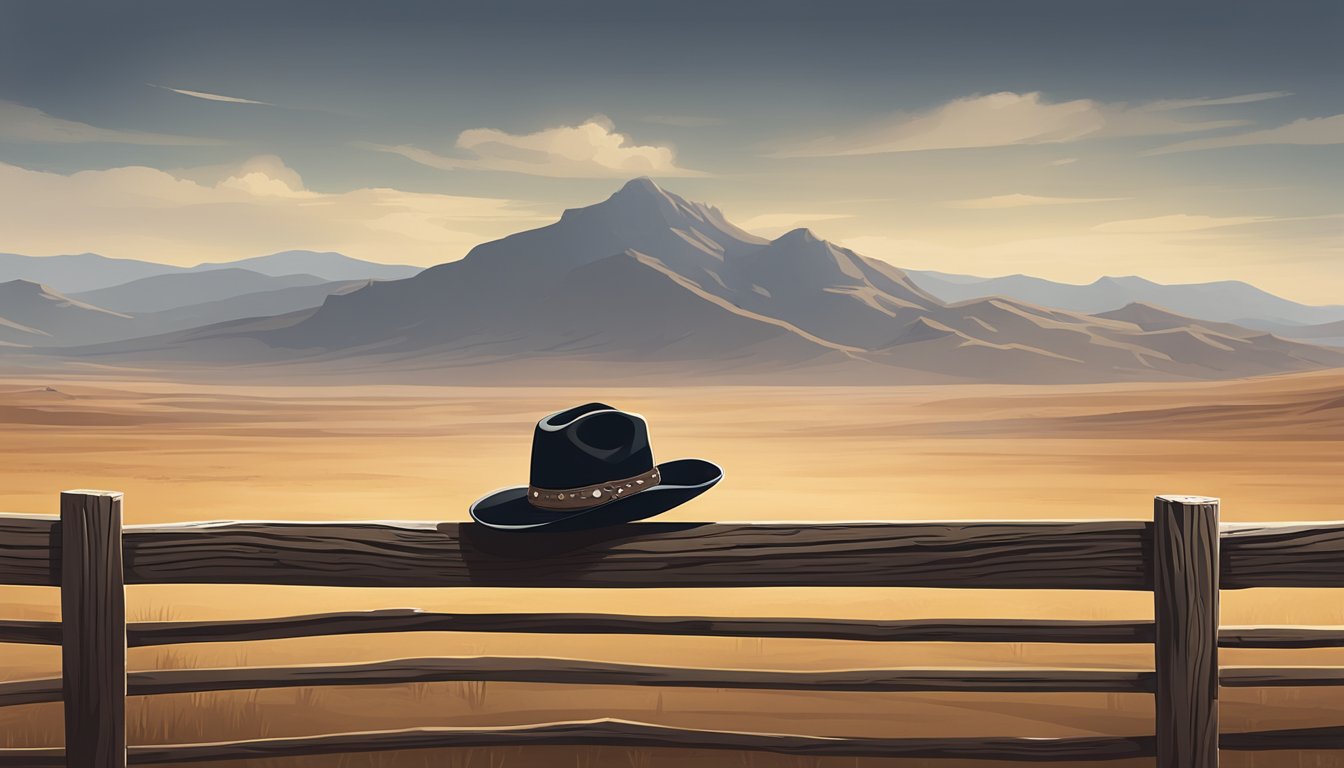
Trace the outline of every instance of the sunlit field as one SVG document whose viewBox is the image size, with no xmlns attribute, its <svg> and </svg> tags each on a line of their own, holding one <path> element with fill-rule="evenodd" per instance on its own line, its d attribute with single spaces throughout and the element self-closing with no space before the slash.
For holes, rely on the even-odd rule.
<svg viewBox="0 0 1344 768">
<path fill-rule="evenodd" d="M 1220 496 L 1225 522 L 1344 519 L 1344 373 L 1328 373 L 1221 383 L 1037 387 L 781 388 L 497 389 L 437 387 L 251 387 L 103 377 L 0 380 L 0 511 L 55 514 L 60 489 L 82 487 L 124 491 L 127 524 L 223 519 L 464 520 L 469 502 L 498 487 L 526 482 L 532 424 L 550 411 L 597 399 L 647 416 L 659 460 L 695 455 L 719 462 L 727 473 L 720 487 L 664 517 L 682 521 L 777 521 L 1149 518 L 1156 493 Z M 979 735 L 1032 736 L 1152 733 L 1150 697 L 1118 694 L 864 694 L 471 683 L 294 689 L 131 698 L 131 743 L 189 742 L 439 725 L 516 724 L 608 716 L 691 727 L 830 735 Z M 872 589 L 610 590 L 394 589 L 156 586 L 129 588 L 131 620 L 238 618 L 389 607 L 450 611 L 578 611 L 755 616 L 1140 619 L 1152 617 L 1149 593 Z M 930 666 L 1151 668 L 1151 649 L 1144 646 L 889 644 L 828 641 L 419 633 L 132 649 L 131 669 L 340 662 L 434 655 L 554 656 L 668 665 L 792 669 Z M 549 748 L 410 752 L 272 761 L 283 765 L 508 767 L 531 766 L 954 766 L 956 761 L 819 759 L 675 750 Z M 1344 724 L 1344 697 L 1335 689 L 1225 689 L 1221 712 L 1224 731 Z M 1344 597 L 1333 591 L 1251 590 L 1223 593 L 1222 624 L 1344 624 Z M 61 709 L 56 704 L 0 709 L 0 746 L 60 745 Z M 0 644 L 0 680 L 59 675 L 59 649 Z M 57 591 L 44 587 L 0 591 L 0 618 L 57 619 Z M 1222 651 L 1222 664 L 1344 664 L 1344 649 L 1305 651 Z M 1322 753 L 1224 753 L 1224 764 L 1235 766 L 1335 766 L 1344 756 Z"/>
</svg>

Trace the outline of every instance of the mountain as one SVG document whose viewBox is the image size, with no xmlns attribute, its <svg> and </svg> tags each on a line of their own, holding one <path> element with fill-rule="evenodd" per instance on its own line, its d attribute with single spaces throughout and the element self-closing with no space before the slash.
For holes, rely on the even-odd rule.
<svg viewBox="0 0 1344 768">
<path fill-rule="evenodd" d="M 12 281 L 0 284 L 0 347 L 56 347 L 63 348 L 133 339 L 241 319 L 262 317 L 315 308 L 329 295 L 348 292 L 367 286 L 371 280 L 328 282 L 265 290 L 151 312 L 123 312 L 76 297 L 67 297 L 45 286 L 27 281 Z M 173 293 L 165 293 L 163 303 L 174 304 Z"/>
<path fill-rule="evenodd" d="M 1303 305 L 1274 295 L 1246 283 L 1237 281 L 1164 285 L 1138 277 L 1104 277 L 1085 285 L 1061 283 L 1024 275 L 987 278 L 930 271 L 908 271 L 908 275 L 921 287 L 945 301 L 954 302 L 993 296 L 1003 296 L 1030 303 L 1092 314 L 1117 309 L 1134 302 L 1164 307 L 1182 315 L 1218 322 L 1234 322 L 1267 330 L 1276 325 L 1313 324 L 1344 320 L 1344 305 L 1318 306 Z"/>
<path fill-rule="evenodd" d="M 128 259 L 114 259 L 91 253 L 37 257 L 6 253 L 0 253 L 0 282 L 19 280 L 50 286 L 55 290 L 70 294 L 95 290 L 149 277 L 176 271 L 180 268 L 162 264 Z"/>
<path fill-rule="evenodd" d="M 134 334 L 122 337 L 126 339 L 159 334 L 248 318 L 266 317 L 315 308 L 321 305 L 327 296 L 347 293 L 368 286 L 371 280 L 351 280 L 326 282 L 265 290 L 153 312 L 134 315 L 136 330 Z"/>
<path fill-rule="evenodd" d="M 239 268 L 275 277 L 301 274 L 312 275 L 326 281 L 340 281 L 373 279 L 380 280 L 396 280 L 411 277 L 420 272 L 423 268 L 406 265 L 384 264 L 352 258 L 339 253 L 291 250 L 229 262 L 202 263 L 190 269 L 194 272 L 216 270 L 223 268 Z"/>
<path fill-rule="evenodd" d="M 1344 352 L 1293 342 L 1234 325 L 1203 322 L 1148 306 L 1123 306 L 1124 311 L 1101 317 L 997 296 L 945 304 L 897 268 L 830 243 L 801 228 L 769 241 L 733 226 L 717 208 L 683 199 L 646 179 L 634 179 L 602 203 L 566 211 L 554 224 L 479 245 L 461 260 L 430 268 L 409 279 L 373 283 L 352 292 L 328 296 L 319 308 L 244 320 L 72 351 L 105 364 L 228 365 L 235 370 L 280 370 L 296 364 L 328 376 L 344 373 L 379 379 L 530 384 L 695 381 L 886 383 L 961 381 L 1082 382 L 1134 379 L 1225 378 L 1344 365 Z"/>
<path fill-rule="evenodd" d="M 155 312 L 228 299 L 248 294 L 298 286 L 313 286 L 327 281 L 310 274 L 296 274 L 273 276 L 242 268 L 221 268 L 204 271 L 189 271 L 157 275 L 115 286 L 92 291 L 74 294 L 74 298 L 112 310 L 138 314 Z"/>
<path fill-rule="evenodd" d="M 421 271 L 420 267 L 374 263 L 330 252 L 287 251 L 233 262 L 204 263 L 190 268 L 130 259 L 117 259 L 90 253 L 74 255 L 36 256 L 0 253 L 0 282 L 19 279 L 46 285 L 66 295 L 82 294 L 161 275 L 211 271 L 232 268 L 244 269 L 272 277 L 307 274 L 325 281 L 376 280 L 395 280 L 412 276 Z"/>
<path fill-rule="evenodd" d="M 66 297 L 41 284 L 22 279 L 0 283 L 0 346 L 17 347 L 50 346 L 69 342 L 86 343 L 117 337 L 133 329 L 134 321 L 131 317 Z"/>
<path fill-rule="evenodd" d="M 1339 347 L 1344 347 L 1344 320 L 1312 325 L 1294 325 L 1270 323 L 1256 323 L 1255 327 L 1271 332 L 1282 337 L 1307 341 L 1318 344 Z"/>
</svg>

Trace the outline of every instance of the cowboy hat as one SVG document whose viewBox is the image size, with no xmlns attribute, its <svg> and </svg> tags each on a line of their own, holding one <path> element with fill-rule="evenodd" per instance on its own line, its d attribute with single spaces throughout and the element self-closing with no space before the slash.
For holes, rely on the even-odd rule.
<svg viewBox="0 0 1344 768">
<path fill-rule="evenodd" d="M 477 500 L 468 509 L 473 520 L 491 528 L 505 530 L 572 529 L 600 527 L 649 518 L 686 502 L 718 483 L 723 473 L 719 466 L 701 459 L 681 459 L 655 465 L 644 417 L 600 403 L 590 403 L 545 416 L 534 429 L 529 485 L 499 489 Z"/>
</svg>

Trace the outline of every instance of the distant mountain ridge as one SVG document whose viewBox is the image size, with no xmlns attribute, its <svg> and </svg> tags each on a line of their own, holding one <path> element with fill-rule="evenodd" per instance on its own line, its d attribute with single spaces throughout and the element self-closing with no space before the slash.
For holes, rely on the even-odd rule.
<svg viewBox="0 0 1344 768">
<path fill-rule="evenodd" d="M 300 286 L 311 286 L 326 282 L 323 278 L 308 274 L 292 274 L 273 276 L 239 268 L 220 268 L 203 271 L 193 270 L 156 275 L 117 286 L 74 294 L 73 298 L 116 311 L 136 313 L 157 312 L 227 299 L 251 293 Z"/>
<path fill-rule="evenodd" d="M 134 320 L 130 316 L 90 305 L 64 296 L 41 284 L 22 279 L 0 283 L 0 345 L 11 347 L 49 346 L 66 337 L 93 340 L 113 338 L 133 328 Z"/>
<path fill-rule="evenodd" d="M 74 354 L 112 364 L 121 361 L 242 366 L 287 363 L 375 377 L 535 384 L 604 381 L 714 381 L 876 383 L 962 381 L 1079 382 L 1136 379 L 1223 378 L 1344 365 L 1344 352 L 1297 343 L 1234 325 L 1218 325 L 1140 305 L 1101 317 L 997 296 L 946 304 L 898 268 L 828 242 L 801 228 L 770 241 L 737 228 L 712 206 L 685 200 L 646 179 L 634 179 L 602 203 L 568 210 L 553 224 L 479 245 L 462 259 L 425 270 L 413 278 L 379 283 L 329 297 L 315 309 L 76 350 Z"/>
<path fill-rule="evenodd" d="M 272 277 L 307 274 L 326 281 L 364 280 L 368 279 L 389 280 L 403 279 L 419 273 L 423 268 L 406 265 L 384 264 L 355 259 L 338 253 L 305 251 L 285 251 L 231 262 L 203 263 L 190 268 L 139 260 L 111 258 L 91 253 L 73 255 L 35 256 L 0 253 L 0 283 L 18 279 L 45 285 L 66 295 L 91 292 L 161 275 L 209 271 L 228 268 L 244 269 Z"/>
<path fill-rule="evenodd" d="M 152 277 L 74 297 L 65 296 L 45 285 L 22 280 L 0 283 L 0 347 L 63 348 L 125 340 L 247 318 L 263 317 L 316 307 L 329 295 L 347 292 L 369 285 L 370 280 L 322 282 L 312 276 L 273 278 L 244 270 L 221 270 L 202 273 L 174 273 Z M 120 312 L 84 299 L 91 297 L 109 299 L 112 306 L 144 307 L 133 312 Z M 206 286 L 182 285 L 183 280 L 198 281 L 205 279 Z M 237 280 L 229 272 L 244 273 L 241 284 Z"/>
<path fill-rule="evenodd" d="M 918 284 L 941 299 L 951 303 L 993 296 L 1001 296 L 1036 304 L 1092 314 L 1114 310 L 1135 302 L 1164 307 L 1182 315 L 1218 322 L 1231 322 L 1267 330 L 1293 325 L 1306 325 L 1344 321 L 1344 305 L 1312 306 L 1290 301 L 1240 281 L 1226 281 L 1186 284 L 1159 284 L 1137 276 L 1105 277 L 1084 285 L 1056 282 L 1020 274 L 1001 277 L 980 277 L 939 272 L 910 270 L 908 274 Z"/>
</svg>

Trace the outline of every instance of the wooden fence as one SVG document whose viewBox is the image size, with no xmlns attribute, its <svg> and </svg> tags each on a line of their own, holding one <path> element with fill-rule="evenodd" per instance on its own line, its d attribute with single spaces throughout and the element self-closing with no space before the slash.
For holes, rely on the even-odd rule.
<svg viewBox="0 0 1344 768">
<path fill-rule="evenodd" d="M 61 495 L 60 517 L 0 516 L 0 584 L 60 586 L 63 622 L 0 621 L 0 642 L 62 645 L 63 677 L 0 683 L 0 706 L 64 701 L 66 748 L 0 749 L 0 767 L 65 765 L 84 768 L 430 748 L 532 745 L 576 745 L 751 750 L 813 756 L 977 758 L 1037 762 L 1155 757 L 1160 768 L 1212 768 L 1223 750 L 1344 749 L 1344 726 L 1219 734 L 1218 687 L 1344 685 L 1344 668 L 1219 668 L 1217 648 L 1302 648 L 1344 646 L 1344 627 L 1218 627 L 1219 590 L 1264 587 L 1344 588 L 1344 523 L 1219 526 L 1216 498 L 1158 496 L 1152 521 L 765 524 L 641 523 L 594 531 L 544 535 L 492 532 L 471 524 L 231 522 L 122 527 L 120 493 L 72 490 Z M 430 728 L 188 745 L 125 745 L 125 696 L 278 687 L 438 682 L 475 681 L 842 691 L 1146 692 L 1156 697 L 1155 736 L 1072 738 L 841 738 L 686 729 L 614 719 L 504 727 Z M 338 613 L 243 621 L 125 623 L 124 585 L 165 583 L 415 587 L 481 586 L 542 588 L 877 587 L 1140 590 L 1154 593 L 1154 621 L 958 620 L 881 621 L 792 618 L 726 618 L 577 614 L 448 614 L 400 610 Z M 406 631 L 635 634 L 832 639 L 883 642 L 1153 643 L 1153 671 L 1053 669 L 867 669 L 812 672 L 681 668 L 547 658 L 424 658 L 337 665 L 126 671 L 126 647 Z"/>
</svg>

